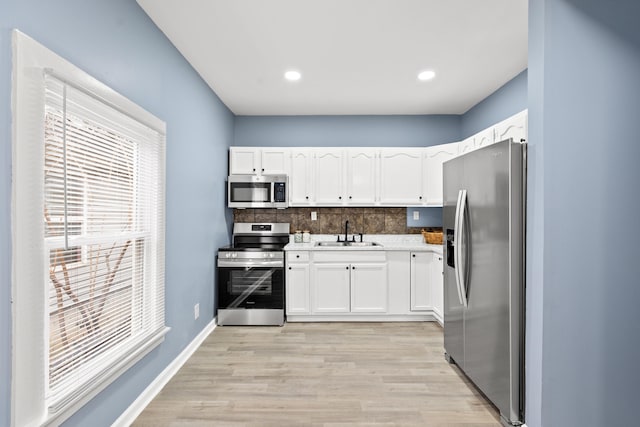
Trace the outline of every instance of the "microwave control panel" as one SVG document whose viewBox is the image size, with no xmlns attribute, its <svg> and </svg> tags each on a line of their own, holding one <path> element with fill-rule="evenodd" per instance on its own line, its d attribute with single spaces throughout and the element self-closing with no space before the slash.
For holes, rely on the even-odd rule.
<svg viewBox="0 0 640 427">
<path fill-rule="evenodd" d="M 286 202 L 286 190 L 285 192 L 286 187 L 286 183 L 282 182 L 275 182 L 274 185 L 274 202 L 279 203 Z"/>
</svg>

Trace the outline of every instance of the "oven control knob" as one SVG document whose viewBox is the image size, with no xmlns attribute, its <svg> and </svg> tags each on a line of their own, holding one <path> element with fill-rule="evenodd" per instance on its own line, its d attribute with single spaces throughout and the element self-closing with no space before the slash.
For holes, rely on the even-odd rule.
<svg viewBox="0 0 640 427">
<path fill-rule="evenodd" d="M 270 258 L 273 258 L 274 256 L 273 252 L 272 254 L 271 252 L 269 255 Z"/>
<path fill-rule="evenodd" d="M 226 254 L 225 252 L 225 257 L 228 258 L 232 257 L 231 256 L 231 253 L 227 252 Z"/>
<path fill-rule="evenodd" d="M 237 254 L 238 253 L 234 252 L 232 254 L 231 252 L 231 257 L 233 258 L 237 258 Z"/>
</svg>

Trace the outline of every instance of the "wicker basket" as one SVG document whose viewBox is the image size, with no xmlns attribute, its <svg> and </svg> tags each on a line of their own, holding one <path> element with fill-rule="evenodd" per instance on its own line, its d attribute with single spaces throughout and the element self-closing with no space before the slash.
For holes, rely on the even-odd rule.
<svg viewBox="0 0 640 427">
<path fill-rule="evenodd" d="M 428 230 L 422 229 L 421 232 L 425 241 L 425 243 L 430 244 L 440 244 L 440 246 L 443 242 L 443 233 L 441 229 L 430 229 Z"/>
</svg>

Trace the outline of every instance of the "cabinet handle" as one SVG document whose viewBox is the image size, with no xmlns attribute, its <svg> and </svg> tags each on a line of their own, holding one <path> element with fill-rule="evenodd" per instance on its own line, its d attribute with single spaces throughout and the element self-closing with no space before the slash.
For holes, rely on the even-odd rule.
<svg viewBox="0 0 640 427">
<path fill-rule="evenodd" d="M 296 258 L 300 258 L 300 255 L 296 255 Z"/>
<path fill-rule="evenodd" d="M 342 198 L 342 196 L 339 196 L 338 199 L 341 200 Z"/>
<path fill-rule="evenodd" d="M 415 258 L 417 256 L 415 254 L 411 254 L 413 255 L 411 256 Z"/>
<path fill-rule="evenodd" d="M 254 173 L 256 170 L 254 167 L 253 169 Z"/>
<path fill-rule="evenodd" d="M 349 196 L 349 199 L 352 199 L 352 196 Z"/>
<path fill-rule="evenodd" d="M 291 268 L 293 267 L 288 267 L 289 270 L 293 269 Z"/>
<path fill-rule="evenodd" d="M 261 171 L 264 172 L 265 170 L 266 169 L 262 168 Z"/>
<path fill-rule="evenodd" d="M 349 266 L 346 266 L 347 271 L 349 268 Z"/>
<path fill-rule="evenodd" d="M 438 257 L 438 260 L 441 261 L 442 261 L 442 257 Z"/>
<path fill-rule="evenodd" d="M 308 201 L 309 197 L 310 196 L 305 196 L 305 200 L 306 198 Z"/>
<path fill-rule="evenodd" d="M 421 196 L 419 196 L 419 198 L 421 201 L 423 197 Z"/>
<path fill-rule="evenodd" d="M 352 266 L 352 270 L 356 269 L 355 268 L 355 266 Z"/>
</svg>

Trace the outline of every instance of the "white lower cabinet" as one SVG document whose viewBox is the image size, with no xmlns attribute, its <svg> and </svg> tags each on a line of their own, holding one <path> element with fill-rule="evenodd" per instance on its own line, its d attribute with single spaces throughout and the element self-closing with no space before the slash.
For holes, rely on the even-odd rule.
<svg viewBox="0 0 640 427">
<path fill-rule="evenodd" d="M 386 263 L 372 263 L 359 261 L 351 263 L 347 262 L 314 262 L 311 267 L 312 299 L 312 313 L 387 313 L 387 284 Z M 349 259 L 348 253 L 340 252 L 338 258 Z"/>
<path fill-rule="evenodd" d="M 311 313 L 310 306 L 310 296 L 309 253 L 306 251 L 287 252 L 287 262 L 285 282 L 286 315 L 307 315 Z"/>
<path fill-rule="evenodd" d="M 443 256 L 436 252 L 428 251 L 430 252 L 412 252 L 410 261 L 411 301 L 411 311 L 429 311 L 442 325 L 443 321 Z"/>
<path fill-rule="evenodd" d="M 418 251 L 312 251 L 288 251 L 286 271 L 286 312 L 288 321 L 365 321 L 374 319 L 378 321 L 393 320 L 438 320 L 442 325 L 443 313 L 443 294 L 442 255 L 432 250 Z"/>
<path fill-rule="evenodd" d="M 443 298 L 444 291 L 443 286 L 444 286 L 443 269 L 443 255 L 436 253 L 432 253 L 433 258 L 431 272 L 431 291 L 434 317 L 442 324 L 444 320 L 444 313 L 443 309 L 444 305 Z"/>
<path fill-rule="evenodd" d="M 411 305 L 411 311 L 430 311 L 433 307 L 433 302 L 430 283 L 432 278 L 432 252 L 412 252 L 410 256 Z"/>
<path fill-rule="evenodd" d="M 351 312 L 356 313 L 387 313 L 388 300 L 387 295 L 388 291 L 387 280 L 387 268 L 386 263 L 359 263 L 351 265 Z"/>
<path fill-rule="evenodd" d="M 350 265 L 343 263 L 322 263 L 318 264 L 314 263 L 311 269 L 313 296 L 312 301 L 312 313 L 350 313 Z"/>
</svg>

